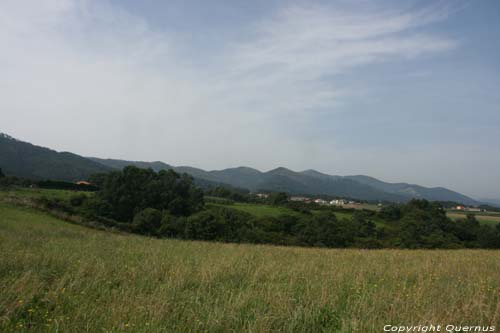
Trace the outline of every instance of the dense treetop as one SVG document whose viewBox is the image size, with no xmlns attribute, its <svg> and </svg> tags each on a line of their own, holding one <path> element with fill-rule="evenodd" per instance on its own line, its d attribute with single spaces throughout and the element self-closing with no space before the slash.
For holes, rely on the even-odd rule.
<svg viewBox="0 0 500 333">
<path fill-rule="evenodd" d="M 186 174 L 181 175 L 171 170 L 162 170 L 157 173 L 151 169 L 141 169 L 134 166 L 129 166 L 120 171 L 114 171 L 109 173 L 92 176 L 92 181 L 100 188 L 96 196 L 98 211 L 102 215 L 110 217 L 120 221 L 132 221 L 137 213 L 147 208 L 153 208 L 159 210 L 164 210 L 175 216 L 187 216 L 200 210 L 203 206 L 203 192 L 193 185 L 192 178 Z"/>
</svg>

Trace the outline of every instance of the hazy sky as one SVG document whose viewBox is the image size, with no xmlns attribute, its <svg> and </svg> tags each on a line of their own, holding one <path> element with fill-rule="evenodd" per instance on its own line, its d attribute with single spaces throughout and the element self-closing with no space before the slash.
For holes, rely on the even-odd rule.
<svg viewBox="0 0 500 333">
<path fill-rule="evenodd" d="M 282 165 L 296 170 L 312 168 L 332 174 L 366 174 L 388 181 L 406 181 L 428 186 L 444 186 L 475 197 L 500 197 L 500 1 L 278 1 L 94 0 L 0 0 L 0 130 L 20 139 L 58 150 L 71 151 L 82 155 L 137 160 L 160 160 L 175 165 L 188 165 L 210 169 L 244 165 L 266 170 Z"/>
</svg>

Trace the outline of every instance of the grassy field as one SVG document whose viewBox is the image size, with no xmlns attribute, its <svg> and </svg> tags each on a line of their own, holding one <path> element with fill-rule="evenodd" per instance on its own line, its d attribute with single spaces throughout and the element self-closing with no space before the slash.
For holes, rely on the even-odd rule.
<svg viewBox="0 0 500 333">
<path fill-rule="evenodd" d="M 239 203 L 235 203 L 230 205 L 218 204 L 209 204 L 211 205 L 222 206 L 239 210 L 253 215 L 257 217 L 267 217 L 265 216 L 277 217 L 281 215 L 294 215 L 299 216 L 302 214 L 289 208 L 277 206 L 258 204 Z M 338 219 L 351 219 L 352 213 L 348 211 L 344 212 L 340 211 L 335 211 L 334 213 Z M 374 221 L 377 226 L 385 225 L 384 221 L 374 217 Z M 317 214 L 321 212 L 320 210 L 312 210 L 312 214 Z"/>
<path fill-rule="evenodd" d="M 380 207 L 378 205 L 374 204 L 363 203 L 361 204 L 346 204 L 342 205 L 343 208 L 347 208 L 360 209 L 364 209 L 368 210 L 379 211 L 380 209 Z"/>
<path fill-rule="evenodd" d="M 79 194 L 83 193 L 87 195 L 91 195 L 91 192 L 74 191 L 66 190 L 49 189 L 25 188 L 16 188 L 8 190 L 2 189 L 0 192 L 0 199 L 9 196 L 15 196 L 19 198 L 36 198 L 45 197 L 51 199 L 57 198 L 61 199 L 65 199 L 77 193 Z"/>
<path fill-rule="evenodd" d="M 286 207 L 259 204 L 239 203 L 235 203 L 230 205 L 218 204 L 209 204 L 211 205 L 222 206 L 239 210 L 253 215 L 257 217 L 267 217 L 265 216 L 277 217 L 281 215 L 300 215 L 302 214 Z M 353 213 L 347 212 L 335 212 L 336 218 L 345 218 L 350 219 Z M 313 210 L 312 213 L 319 213 L 319 210 Z"/>
<path fill-rule="evenodd" d="M 325 332 L 382 332 L 385 324 L 439 324 L 500 325 L 500 252 L 481 250 L 431 251 L 380 250 L 330 250 L 163 240 L 93 230 L 66 223 L 36 211 L 0 204 L 0 331 L 69 332 L 125 332 L 196 331 L 220 332 L 235 331 L 264 332 L 268 331 Z"/>
<path fill-rule="evenodd" d="M 481 213 L 479 214 L 474 214 L 476 218 L 480 223 L 485 224 L 495 225 L 499 223 L 500 223 L 500 215 L 492 214 L 487 214 Z M 447 216 L 454 220 L 458 219 L 462 219 L 466 217 L 466 213 L 454 212 L 447 212 Z"/>
<path fill-rule="evenodd" d="M 291 209 L 284 207 L 268 205 L 260 204 L 239 203 L 235 203 L 230 205 L 218 204 L 211 204 L 209 205 L 222 206 L 231 208 L 248 213 L 257 217 L 267 217 L 265 216 L 277 217 L 284 214 L 289 215 L 297 215 L 301 213 L 296 212 Z"/>
</svg>

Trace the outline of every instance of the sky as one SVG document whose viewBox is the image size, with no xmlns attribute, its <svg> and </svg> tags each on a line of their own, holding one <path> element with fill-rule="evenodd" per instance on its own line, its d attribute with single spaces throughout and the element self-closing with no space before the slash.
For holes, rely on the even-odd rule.
<svg viewBox="0 0 500 333">
<path fill-rule="evenodd" d="M 295 170 L 314 169 L 334 175 L 366 174 L 390 182 L 408 182 L 428 186 L 443 186 L 477 198 L 500 198 L 500 2 L 496 0 L 410 1 L 320 1 L 222 0 L 218 1 L 160 0 L 0 0 L 0 130 L 16 138 L 60 151 L 69 151 L 86 156 L 152 161 L 160 160 L 173 165 L 186 165 L 208 169 L 220 169 L 245 165 L 265 171 L 281 166 Z"/>
</svg>

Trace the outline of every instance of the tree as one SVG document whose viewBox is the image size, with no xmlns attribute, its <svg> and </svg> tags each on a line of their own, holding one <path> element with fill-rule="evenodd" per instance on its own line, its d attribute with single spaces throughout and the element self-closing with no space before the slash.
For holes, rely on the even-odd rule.
<svg viewBox="0 0 500 333">
<path fill-rule="evenodd" d="M 141 169 L 134 166 L 128 166 L 121 171 L 116 171 L 103 175 L 99 175 L 99 190 L 96 196 L 110 207 L 106 216 L 123 222 L 130 222 L 137 213 L 147 208 L 154 208 L 161 211 L 167 210 L 172 214 L 178 216 L 187 216 L 200 210 L 203 208 L 203 192 L 194 186 L 192 178 L 186 174 L 181 175 L 171 170 L 163 170 L 157 173 L 150 169 Z"/>
<path fill-rule="evenodd" d="M 346 247 L 353 244 L 356 234 L 356 227 L 350 220 L 344 219 L 338 220 L 333 212 L 327 212 L 312 216 L 310 220 L 303 221 L 298 235 L 301 241 L 305 244 L 314 246 L 333 247 Z"/>
<path fill-rule="evenodd" d="M 4 178 L 5 176 L 1 168 L 0 169 L 0 178 Z"/>
<path fill-rule="evenodd" d="M 162 220 L 162 215 L 160 211 L 156 209 L 152 208 L 147 208 L 136 214 L 133 220 L 133 225 L 137 231 L 142 234 L 157 235 L 160 228 Z"/>
<path fill-rule="evenodd" d="M 452 221 L 446 216 L 446 212 L 440 204 L 423 200 L 412 200 L 407 204 L 401 207 L 402 217 L 399 223 L 400 231 L 399 236 L 401 240 L 401 246 L 408 248 L 454 248 L 462 246 L 457 231 L 459 228 L 459 224 Z M 470 237 L 474 239 L 474 233 Z"/>
<path fill-rule="evenodd" d="M 171 215 L 167 210 L 163 214 L 161 221 L 161 226 L 159 230 L 159 235 L 167 237 L 173 237 L 184 238 L 185 235 L 186 217 L 178 217 Z"/>
<path fill-rule="evenodd" d="M 379 213 L 378 212 L 379 217 L 385 220 L 390 221 L 395 221 L 400 219 L 401 217 L 401 208 L 396 205 L 392 204 L 387 206 L 382 207 Z"/>
<path fill-rule="evenodd" d="M 376 226 L 374 222 L 365 218 L 365 213 L 360 211 L 355 211 L 352 216 L 352 222 L 355 227 L 356 225 L 358 236 L 361 237 L 374 237 L 376 234 Z"/>
<path fill-rule="evenodd" d="M 249 220 L 253 217 L 251 215 L 234 209 L 222 207 L 213 207 L 190 216 L 187 218 L 185 228 L 185 237 L 189 239 L 212 240 L 231 242 L 238 242 L 242 240 L 243 229 L 247 229 L 253 227 L 249 224 Z"/>
<path fill-rule="evenodd" d="M 214 212 L 206 210 L 191 216 L 187 219 L 185 233 L 186 238 L 190 239 L 203 240 L 216 240 L 221 231 L 222 227 L 221 219 L 218 219 Z"/>
<path fill-rule="evenodd" d="M 280 193 L 272 193 L 269 197 L 269 201 L 274 205 L 279 205 L 288 202 L 288 197 L 287 193 L 283 192 L 278 192 Z"/>
</svg>

